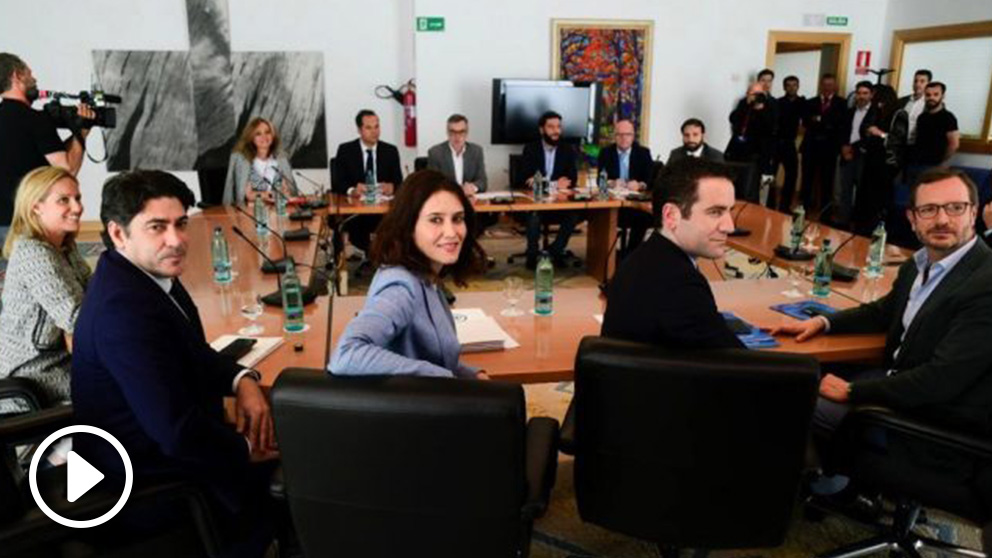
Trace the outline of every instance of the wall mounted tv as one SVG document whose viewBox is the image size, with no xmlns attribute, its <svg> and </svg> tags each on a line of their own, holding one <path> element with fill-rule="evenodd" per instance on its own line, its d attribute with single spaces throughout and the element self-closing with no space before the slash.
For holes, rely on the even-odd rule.
<svg viewBox="0 0 992 558">
<path fill-rule="evenodd" d="M 577 142 L 583 139 L 592 143 L 596 141 L 597 128 L 595 124 L 600 106 L 601 89 L 596 82 L 575 82 L 564 80 L 493 79 L 491 144 L 524 144 L 539 139 L 538 120 L 545 111 L 552 110 L 563 116 L 562 140 Z"/>
</svg>

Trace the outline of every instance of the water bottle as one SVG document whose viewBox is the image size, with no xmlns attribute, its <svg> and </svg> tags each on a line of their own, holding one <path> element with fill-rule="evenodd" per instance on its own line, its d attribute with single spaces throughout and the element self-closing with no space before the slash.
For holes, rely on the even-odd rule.
<svg viewBox="0 0 992 558">
<path fill-rule="evenodd" d="M 533 182 L 532 186 L 533 192 L 533 198 L 535 202 L 540 202 L 543 198 L 543 190 L 544 178 L 541 172 L 537 171 L 533 177 Z"/>
<path fill-rule="evenodd" d="M 374 172 L 370 169 L 366 172 L 365 179 L 366 190 L 365 193 L 365 204 L 375 204 L 378 200 L 378 186 Z"/>
<path fill-rule="evenodd" d="M 267 226 L 268 220 L 268 212 L 263 199 L 261 193 L 256 193 L 253 210 L 256 223 L 256 231 L 259 236 L 265 236 L 268 232 Z"/>
<path fill-rule="evenodd" d="M 286 268 L 281 280 L 282 284 L 282 302 L 284 318 L 283 320 L 285 332 L 301 332 L 305 327 L 301 283 L 295 271 L 295 267 L 291 260 L 286 260 Z"/>
<path fill-rule="evenodd" d="M 830 293 L 830 286 L 832 275 L 832 264 L 833 256 L 829 239 L 823 239 L 822 247 L 815 260 L 814 277 L 812 292 L 813 296 L 820 297 L 827 297 Z"/>
<path fill-rule="evenodd" d="M 553 308 L 553 293 L 554 267 L 548 252 L 542 252 L 535 273 L 535 313 L 539 315 L 548 315 L 552 314 Z"/>
<path fill-rule="evenodd" d="M 214 230 L 211 247 L 211 252 L 214 280 L 217 284 L 229 284 L 232 280 L 232 267 L 229 254 L 229 247 L 225 236 L 221 227 L 217 226 Z"/>
<path fill-rule="evenodd" d="M 277 217 L 284 218 L 287 216 L 287 211 L 288 199 L 283 193 L 281 187 L 283 182 L 281 174 L 277 171 L 274 179 L 272 183 L 272 189 L 279 191 L 274 191 L 276 211 Z"/>
<path fill-rule="evenodd" d="M 609 199 L 609 187 L 607 175 L 605 171 L 598 173 L 598 195 L 600 200 L 605 200 Z"/>
<path fill-rule="evenodd" d="M 865 276 L 869 278 L 880 278 L 883 274 L 883 270 L 884 254 L 887 237 L 884 221 L 877 225 L 872 234 L 872 239 L 869 249 Z"/>
<path fill-rule="evenodd" d="M 802 243 L 802 236 L 805 229 L 805 210 L 803 206 L 799 205 L 793 210 L 792 223 L 792 227 L 790 233 L 790 242 L 789 247 L 792 252 L 798 252 Z"/>
</svg>

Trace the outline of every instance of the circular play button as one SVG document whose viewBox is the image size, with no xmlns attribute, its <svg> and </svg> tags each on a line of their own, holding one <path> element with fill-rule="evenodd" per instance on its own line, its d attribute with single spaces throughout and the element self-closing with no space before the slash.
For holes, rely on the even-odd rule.
<svg viewBox="0 0 992 558">
<path fill-rule="evenodd" d="M 40 510 L 48 517 L 61 525 L 72 528 L 86 528 L 98 526 L 110 520 L 123 508 L 130 494 L 133 483 L 133 472 L 130 460 L 122 444 L 115 438 L 104 430 L 89 425 L 76 425 L 63 428 L 49 435 L 36 449 L 30 465 L 29 474 L 29 482 L 31 493 Z M 122 494 L 116 504 L 104 514 L 93 519 L 81 520 L 68 519 L 56 513 L 42 497 L 37 483 L 39 461 L 53 443 L 62 438 L 73 434 L 85 434 L 98 436 L 113 446 L 119 454 L 123 462 L 125 474 L 125 480 Z M 75 502 L 96 486 L 104 479 L 105 475 L 74 451 L 69 451 L 65 469 L 67 477 L 66 488 L 66 498 L 70 503 Z"/>
</svg>

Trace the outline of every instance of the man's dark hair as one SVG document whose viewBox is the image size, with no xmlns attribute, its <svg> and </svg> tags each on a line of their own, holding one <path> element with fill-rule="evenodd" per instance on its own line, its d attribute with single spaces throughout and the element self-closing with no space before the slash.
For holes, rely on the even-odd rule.
<svg viewBox="0 0 992 558">
<path fill-rule="evenodd" d="M 684 133 L 686 127 L 690 126 L 694 126 L 699 127 L 704 135 L 706 130 L 704 123 L 699 119 L 694 117 L 688 119 L 683 122 L 680 128 L 680 132 Z"/>
<path fill-rule="evenodd" d="M 160 198 L 175 198 L 188 210 L 195 202 L 195 196 L 185 183 L 172 174 L 158 170 L 136 170 L 123 172 L 108 179 L 103 185 L 100 216 L 103 227 L 101 235 L 105 245 L 111 250 L 114 246 L 107 231 L 109 222 L 114 221 L 126 231 L 134 217 L 142 212 L 148 201 Z"/>
<path fill-rule="evenodd" d="M 927 69 L 918 69 L 914 74 L 914 78 L 917 76 L 921 75 L 925 75 L 927 78 L 928 82 L 932 81 L 933 77 L 933 75 L 931 71 Z"/>
<path fill-rule="evenodd" d="M 547 121 L 551 119 L 555 119 L 562 120 L 562 116 L 554 111 L 546 111 L 540 116 L 538 124 L 538 128 L 543 128 Z"/>
<path fill-rule="evenodd" d="M 836 82 L 836 78 L 835 74 L 831 73 L 825 73 L 821 75 L 821 81 L 828 79 L 835 80 Z"/>
<path fill-rule="evenodd" d="M 952 178 L 958 178 L 964 183 L 968 190 L 969 196 L 969 200 L 973 205 L 977 206 L 979 202 L 978 191 L 977 186 L 967 173 L 960 169 L 954 168 L 934 167 L 922 172 L 910 189 L 909 200 L 909 208 L 916 208 L 916 197 L 918 189 L 924 185 Z"/>
<path fill-rule="evenodd" d="M 798 77 L 794 75 L 789 75 L 783 79 L 783 88 L 789 82 L 793 82 L 799 83 L 799 80 L 800 81 Z"/>
<path fill-rule="evenodd" d="M 774 71 L 768 68 L 765 68 L 758 72 L 757 77 L 758 81 L 759 80 L 766 75 L 770 75 L 774 80 L 775 75 Z"/>
<path fill-rule="evenodd" d="M 926 89 L 935 88 L 940 88 L 942 95 L 946 93 L 946 87 L 944 83 L 939 81 L 931 81 L 926 85 Z"/>
<path fill-rule="evenodd" d="M 653 210 L 655 225 L 660 227 L 662 219 L 662 208 L 667 203 L 673 203 L 678 207 L 684 218 L 690 218 L 692 207 L 699 199 L 699 181 L 704 178 L 724 178 L 733 183 L 734 175 L 731 169 L 723 164 L 699 158 L 688 157 L 665 167 L 657 177 L 653 186 Z"/>
<path fill-rule="evenodd" d="M 438 279 L 433 272 L 430 260 L 415 246 L 414 234 L 416 225 L 423 207 L 430 197 L 437 192 L 446 191 L 457 197 L 463 207 L 466 232 L 458 259 L 454 264 L 443 266 L 441 276 L 451 276 L 456 284 L 465 285 L 469 276 L 484 269 L 485 253 L 477 241 L 474 232 L 476 228 L 476 215 L 472 204 L 466 196 L 462 188 L 439 172 L 432 170 L 422 170 L 410 174 L 398 189 L 392 204 L 377 228 L 371 248 L 371 260 L 376 267 L 384 265 L 401 266 L 421 277 L 432 281 Z"/>
<path fill-rule="evenodd" d="M 468 124 L 468 119 L 464 115 L 455 113 L 451 115 L 447 120 L 447 124 L 453 124 L 461 122 Z"/>
<path fill-rule="evenodd" d="M 21 72 L 27 70 L 27 65 L 17 56 L 11 53 L 2 52 L 0 55 L 0 92 L 7 92 L 12 86 L 11 76 L 16 72 Z"/>
<path fill-rule="evenodd" d="M 866 88 L 873 91 L 874 90 L 874 86 L 873 85 L 870 81 L 866 80 L 862 80 L 857 83 L 855 87 L 855 90 L 862 88 Z"/>
<path fill-rule="evenodd" d="M 375 112 L 369 109 L 361 109 L 357 114 L 355 118 L 356 128 L 361 129 L 363 125 L 363 119 L 367 116 L 377 116 Z"/>
</svg>

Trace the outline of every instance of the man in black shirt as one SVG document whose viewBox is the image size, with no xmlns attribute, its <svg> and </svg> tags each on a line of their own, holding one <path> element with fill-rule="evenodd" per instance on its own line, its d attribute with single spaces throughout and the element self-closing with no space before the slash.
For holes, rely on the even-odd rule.
<svg viewBox="0 0 992 558">
<path fill-rule="evenodd" d="M 749 165 L 746 191 L 743 197 L 748 201 L 757 202 L 759 198 L 759 176 L 772 174 L 775 148 L 776 114 L 772 99 L 766 94 L 763 86 L 758 82 L 749 87 L 746 97 L 740 100 L 730 117 L 732 128 L 732 135 L 724 154 L 727 161 L 745 163 Z"/>
<path fill-rule="evenodd" d="M 785 95 L 777 100 L 779 121 L 778 127 L 777 157 L 784 170 L 784 180 L 778 204 L 779 210 L 787 213 L 791 212 L 798 175 L 798 157 L 796 147 L 796 141 L 803 110 L 806 101 L 805 97 L 798 95 L 800 84 L 798 77 L 791 75 L 782 80 Z"/>
<path fill-rule="evenodd" d="M 76 175 L 82 163 L 83 145 L 74 135 L 63 142 L 59 137 L 54 123 L 46 113 L 31 109 L 31 103 L 38 98 L 37 82 L 28 66 L 18 56 L 8 53 L 0 53 L 0 157 L 0 243 L 3 242 L 12 219 L 15 192 L 20 181 L 28 172 L 38 167 L 52 165 L 64 167 Z M 79 110 L 80 117 L 91 118 L 95 116 L 92 110 L 81 104 Z M 83 129 L 78 132 L 84 139 L 89 130 Z"/>
<path fill-rule="evenodd" d="M 916 165 L 929 166 L 945 165 L 956 152 L 959 146 L 960 138 L 956 117 L 945 108 L 943 101 L 946 88 L 944 84 L 934 80 L 925 87 L 925 110 L 919 117 L 917 121 L 916 140 L 912 155 L 912 160 Z"/>
</svg>

